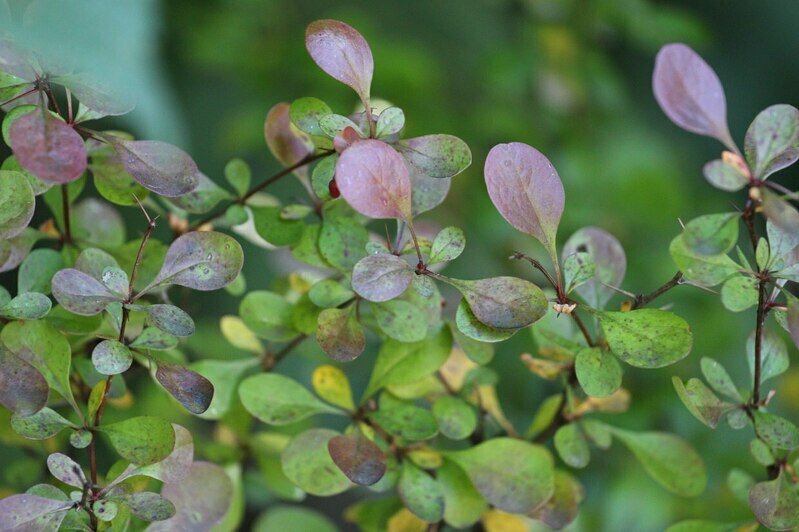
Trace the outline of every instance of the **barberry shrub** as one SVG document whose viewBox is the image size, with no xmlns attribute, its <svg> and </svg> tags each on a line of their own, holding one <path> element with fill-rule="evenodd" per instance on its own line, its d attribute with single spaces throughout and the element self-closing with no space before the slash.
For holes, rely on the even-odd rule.
<svg viewBox="0 0 799 532">
<path fill-rule="evenodd" d="M 768 319 L 769 315 L 799 343 L 799 302 L 785 289 L 788 281 L 799 281 L 799 214 L 791 203 L 797 196 L 767 177 L 799 159 L 799 111 L 786 104 L 768 108 L 752 122 L 741 154 L 727 129 L 724 95 L 716 75 L 693 51 L 681 44 L 667 45 L 656 58 L 654 93 L 667 115 L 684 129 L 718 138 L 728 150 L 703 169 L 710 183 L 724 191 L 749 191 L 741 211 L 701 216 L 689 222 L 669 247 L 679 272 L 652 293 L 636 295 L 622 289 L 627 260 L 618 239 L 598 227 L 581 228 L 558 247 L 557 230 L 566 205 L 564 188 L 554 166 L 535 148 L 515 142 L 494 146 L 483 168 L 489 196 L 508 224 L 542 244 L 547 263 L 517 251 L 509 258 L 526 262 L 544 286 L 506 275 L 462 280 L 441 273 L 465 250 L 465 232 L 454 226 L 429 235 L 414 220 L 444 202 L 452 180 L 473 162 L 463 140 L 441 133 L 405 139 L 403 109 L 372 99 L 373 56 L 364 37 L 342 21 L 322 20 L 309 24 L 304 43 L 320 69 L 354 90 L 361 104 L 353 114 L 336 114 L 323 100 L 307 97 L 275 105 L 265 118 L 265 143 L 286 169 L 254 185 L 248 164 L 236 158 L 225 167 L 226 189 L 200 172 L 190 156 L 170 144 L 92 128 L 92 121 L 129 112 L 133 106 L 80 75 L 47 70 L 35 52 L 0 42 L 0 100 L 5 113 L 2 136 L 13 152 L 0 169 L 0 271 L 17 270 L 16 296 L 0 290 L 0 401 L 9 412 L 4 425 L 25 440 L 46 440 L 44 446 L 20 443 L 42 458 L 53 480 L 0 500 L 0 530 L 231 530 L 241 525 L 245 478 L 260 472 L 253 489 L 290 502 L 362 488 L 363 497 L 342 514 L 364 530 L 462 529 L 480 523 L 488 530 L 506 530 L 532 519 L 558 529 L 574 521 L 585 493 L 575 470 L 589 466 L 591 454 L 621 443 L 663 489 L 689 498 L 703 493 L 707 475 L 700 456 L 678 435 L 654 431 L 636 432 L 613 425 L 604 414 L 624 414 L 632 399 L 623 386 L 623 366 L 658 369 L 684 359 L 694 343 L 688 323 L 672 311 L 654 307 L 655 300 L 674 287 L 720 288 L 722 304 L 734 313 L 756 307 L 756 326 L 745 345 L 752 372 L 751 393 L 735 386 L 719 361 L 701 358 L 704 379 L 673 380 L 679 397 L 697 419 L 714 429 L 723 415 L 734 429 L 753 427 L 752 455 L 767 470 L 759 481 L 735 469 L 729 487 L 749 504 L 758 522 L 778 530 L 799 526 L 799 496 L 793 452 L 799 445 L 799 428 L 767 410 L 772 393 L 762 393 L 761 384 L 788 368 L 788 348 Z M 530 327 L 537 351 L 520 360 L 537 377 L 559 383 L 561 391 L 542 400 L 528 428 L 519 431 L 504 415 L 496 394 L 497 376 L 489 367 L 497 344 Z M 221 317 L 219 331 L 231 347 L 250 355 L 189 363 L 184 339 L 195 332 L 194 321 L 182 308 L 191 291 L 225 289 L 240 300 L 239 315 Z M 267 249 L 288 248 L 297 265 L 278 291 L 248 291 L 241 273 L 244 257 L 238 237 Z M 129 404 L 146 400 L 138 370 L 214 430 L 213 440 L 156 415 L 125 416 Z M 282 506 L 266 510 L 253 526 L 259 530 L 335 530 L 329 519 L 307 507 Z M 308 386 L 279 372 L 282 360 L 303 344 L 314 344 L 331 359 L 314 370 Z M 293 173 L 308 194 L 306 200 L 284 204 L 263 190 Z M 362 394 L 354 396 L 346 369 L 369 345 L 376 347 Z M 141 210 L 140 236 L 130 240 L 117 208 Z M 691 521 L 675 524 L 673 530 L 727 530 L 741 525 Z M 443 284 L 463 295 L 453 313 L 444 312 Z M 38 203 L 52 215 L 37 228 L 29 227 Z M 116 453 L 109 469 L 100 469 L 100 449 Z M 80 199 L 89 179 L 100 196 Z M 741 221 L 751 245 L 738 246 Z M 161 219 L 167 221 L 172 234 L 156 230 Z M 262 494 L 248 494 L 247 504 L 258 504 Z M 200 453 L 210 460 L 194 460 L 195 436 Z M 396 220 L 393 230 L 372 220 Z M 624 298 L 612 311 L 608 306 L 618 293 Z"/>
</svg>

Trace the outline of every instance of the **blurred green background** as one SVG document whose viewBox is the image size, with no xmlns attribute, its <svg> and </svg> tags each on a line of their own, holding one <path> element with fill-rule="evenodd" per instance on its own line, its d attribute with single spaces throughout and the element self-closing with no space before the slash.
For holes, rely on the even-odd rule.
<svg viewBox="0 0 799 532">
<path fill-rule="evenodd" d="M 651 93 L 650 78 L 656 52 L 664 42 L 683 41 L 696 49 L 715 68 L 726 89 L 731 130 L 739 142 L 755 113 L 773 103 L 799 103 L 798 3 L 791 0 L 721 0 L 656 2 L 648 0 L 465 0 L 453 1 L 189 0 L 60 1 L 53 14 L 24 37 L 82 64 L 137 95 L 137 111 L 107 126 L 128 129 L 139 137 L 172 141 L 191 153 L 205 173 L 221 183 L 224 164 L 234 156 L 251 163 L 256 181 L 280 169 L 263 142 L 263 120 L 271 105 L 303 96 L 318 96 L 344 115 L 356 105 L 356 95 L 318 70 L 303 48 L 305 24 L 317 18 L 338 18 L 356 27 L 371 44 L 376 64 L 372 94 L 404 108 L 407 119 L 406 137 L 437 132 L 455 134 L 471 145 L 474 165 L 454 180 L 449 199 L 422 219 L 440 227 L 457 223 L 467 232 L 467 252 L 448 271 L 454 276 L 475 277 L 510 274 L 538 279 L 529 269 L 506 260 L 512 249 L 538 254 L 538 245 L 506 224 L 489 202 L 481 174 L 485 154 L 496 143 L 521 140 L 538 148 L 553 161 L 566 187 L 567 207 L 559 233 L 560 244 L 582 225 L 597 225 L 615 234 L 627 251 L 628 269 L 624 289 L 646 293 L 670 278 L 676 269 L 668 254 L 668 242 L 681 230 L 677 220 L 729 209 L 743 199 L 712 189 L 701 176 L 701 166 L 721 153 L 718 143 L 680 131 L 660 112 Z M 742 467 L 763 478 L 747 453 L 748 431 L 734 432 L 723 423 L 714 433 L 692 418 L 680 403 L 671 384 L 672 375 L 696 376 L 701 355 L 722 360 L 741 384 L 748 380 L 743 345 L 754 324 L 754 310 L 732 316 L 712 294 L 681 286 L 660 300 L 691 322 L 695 336 L 694 353 L 679 364 L 660 370 L 625 369 L 625 384 L 634 396 L 630 412 L 611 421 L 630 428 L 670 430 L 692 441 L 708 465 L 710 484 L 704 496 L 690 500 L 675 497 L 653 483 L 620 445 L 597 455 L 580 477 L 588 495 L 573 530 L 658 530 L 682 518 L 748 519 L 751 514 L 726 488 L 725 477 L 731 467 Z M 499 394 L 508 415 L 523 431 L 541 399 L 555 388 L 525 370 L 518 355 L 535 347 L 526 331 L 500 346 L 492 366 L 500 375 Z M 215 335 L 219 315 L 235 312 L 239 301 L 222 292 L 193 300 L 190 312 L 201 325 L 191 357 L 229 358 L 236 355 Z M 250 289 L 276 287 L 276 278 L 291 268 L 282 254 L 248 247 L 245 271 Z M 777 409 L 795 420 L 799 417 L 799 371 L 793 370 L 778 382 Z M 288 359 L 280 369 L 307 378 L 322 356 L 310 341 L 297 357 Z M 335 516 L 354 495 L 349 493 L 332 500 L 310 499 L 307 503 Z M 364 385 L 371 365 L 369 352 L 349 370 L 357 389 Z M 283 199 L 302 193 L 296 182 L 286 180 L 270 191 Z M 12 16 L 0 23 L 12 32 L 26 2 L 10 0 Z M 174 421 L 196 425 L 199 434 L 211 435 L 212 425 L 189 419 L 175 408 Z M 254 483 L 247 520 L 268 502 Z M 796 169 L 781 173 L 781 182 L 793 190 L 798 186 Z M 199 455 L 219 459 L 212 446 L 198 445 Z M 151 406 L 164 399 L 153 386 Z M 34 471 L 19 472 L 25 487 Z M 141 224 L 133 210 L 128 219 Z M 131 224 L 131 239 L 140 232 Z"/>
</svg>

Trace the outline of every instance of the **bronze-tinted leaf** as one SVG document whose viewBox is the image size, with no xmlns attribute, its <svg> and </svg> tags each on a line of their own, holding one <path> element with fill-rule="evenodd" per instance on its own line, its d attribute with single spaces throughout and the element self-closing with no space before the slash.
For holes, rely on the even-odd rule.
<svg viewBox="0 0 799 532">
<path fill-rule="evenodd" d="M 351 481 L 357 484 L 367 486 L 374 484 L 382 478 L 386 470 L 386 456 L 376 444 L 359 432 L 355 432 L 350 434 L 338 435 L 330 439 L 328 446 L 329 453 L 334 462 Z"/>
</svg>

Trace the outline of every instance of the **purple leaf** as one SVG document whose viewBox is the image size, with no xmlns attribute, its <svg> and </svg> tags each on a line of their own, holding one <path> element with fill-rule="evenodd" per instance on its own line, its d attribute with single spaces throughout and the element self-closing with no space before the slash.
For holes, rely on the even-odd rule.
<svg viewBox="0 0 799 532">
<path fill-rule="evenodd" d="M 724 91 L 716 74 L 706 62 L 688 46 L 680 43 L 674 43 L 663 46 L 657 55 L 653 77 L 653 89 L 655 97 L 664 113 L 677 125 L 691 132 L 716 138 L 731 150 L 737 152 L 737 148 L 729 133 L 726 117 L 726 101 Z"/>
<path fill-rule="evenodd" d="M 601 228 L 593 227 L 586 227 L 578 230 L 569 238 L 563 247 L 562 254 L 564 259 L 570 255 L 580 252 L 586 252 L 590 254 L 595 264 L 595 273 L 592 279 L 575 289 L 591 305 L 598 308 L 602 308 L 615 292 L 606 285 L 620 287 L 626 273 L 626 257 L 622 246 L 615 237 Z"/>
<path fill-rule="evenodd" d="M 92 362 L 97 371 L 101 374 L 106 375 L 113 375 L 122 373 L 131 367 L 133 360 L 132 354 L 127 346 L 120 342 L 113 340 L 103 340 L 92 350 Z"/>
<path fill-rule="evenodd" d="M 37 412 L 46 406 L 49 394 L 49 388 L 45 377 L 25 360 L 4 347 L 0 343 L 0 404 L 11 410 L 18 416 L 28 416 Z"/>
<path fill-rule="evenodd" d="M 48 526 L 44 530 L 56 530 L 60 524 L 61 519 L 56 523 L 48 517 L 48 515 L 67 510 L 73 506 L 74 502 L 46 498 L 28 494 L 10 496 L 0 500 L 0 530 L 13 530 L 19 532 L 35 532 L 43 530 L 42 525 Z"/>
<path fill-rule="evenodd" d="M 88 483 L 84 473 L 80 466 L 74 461 L 66 455 L 59 453 L 53 453 L 48 456 L 47 461 L 47 466 L 50 472 L 54 477 L 68 485 L 75 487 L 82 488 Z"/>
<path fill-rule="evenodd" d="M 764 179 L 771 174 L 792 164 L 799 158 L 799 110 L 788 104 L 779 104 L 771 106 L 759 113 L 750 126 L 745 136 L 744 147 L 747 158 L 753 169 L 755 178 Z"/>
<path fill-rule="evenodd" d="M 103 311 L 109 303 L 120 301 L 119 297 L 115 295 L 98 280 L 77 269 L 64 269 L 57 272 L 52 278 L 52 295 L 60 305 L 75 314 L 88 316 L 97 314 Z"/>
<path fill-rule="evenodd" d="M 518 230 L 535 237 L 546 247 L 552 257 L 556 261 L 555 242 L 557 229 L 565 205 L 565 196 L 562 183 L 556 171 L 548 159 L 537 150 L 525 144 L 513 143 L 496 145 L 488 154 L 485 164 L 485 178 L 490 198 L 503 217 Z"/>
<path fill-rule="evenodd" d="M 448 279 L 445 281 L 459 290 L 468 303 L 471 310 L 480 322 L 496 329 L 516 329 L 528 326 L 545 315 L 548 306 L 546 298 L 540 288 L 525 280 L 512 277 L 495 277 L 486 279 L 472 280 Z"/>
<path fill-rule="evenodd" d="M 234 486 L 232 481 L 221 467 L 207 462 L 194 462 L 187 477 L 181 481 L 165 483 L 160 495 L 174 504 L 177 512 L 174 516 L 167 520 L 154 523 L 147 529 L 151 532 L 169 532 L 179 530 L 190 530 L 194 532 L 205 532 L 214 528 L 226 515 L 233 500 Z"/>
<path fill-rule="evenodd" d="M 214 386 L 210 381 L 201 375 L 191 370 L 176 364 L 159 362 L 156 373 L 156 378 L 160 384 L 188 410 L 195 414 L 202 414 L 208 409 L 214 394 Z"/>
<path fill-rule="evenodd" d="M 397 218 L 407 221 L 411 220 L 411 181 L 409 171 L 401 155 L 388 145 L 378 140 L 368 139 L 355 142 L 341 154 L 336 164 L 336 183 L 342 195 L 355 210 L 366 216 L 373 218 Z"/>
<path fill-rule="evenodd" d="M 104 139 L 112 145 L 128 173 L 144 187 L 162 196 L 173 197 L 184 195 L 194 190 L 199 184 L 199 170 L 191 157 L 182 150 L 170 144 L 159 141 L 134 141 L 112 136 L 104 136 Z"/>
<path fill-rule="evenodd" d="M 36 110 L 16 119 L 11 126 L 11 145 L 18 162 L 25 169 L 46 182 L 62 184 L 77 180 L 87 168 L 87 152 L 82 138 L 71 126 L 52 116 L 49 112 Z"/>
<path fill-rule="evenodd" d="M 199 232 L 195 231 L 182 235 L 171 244 L 167 251 L 162 268 L 151 284 L 142 293 L 166 284 L 175 284 L 202 291 L 216 290 L 229 284 L 238 276 L 243 264 L 243 251 L 240 244 L 233 237 L 217 232 Z"/>
<path fill-rule="evenodd" d="M 0 273 L 16 269 L 28 254 L 31 248 L 40 237 L 38 232 L 31 229 L 26 229 L 19 235 L 10 239 L 0 239 Z"/>
<path fill-rule="evenodd" d="M 273 106 L 267 115 L 264 126 L 264 131 L 266 142 L 271 152 L 283 165 L 290 166 L 302 160 L 314 152 L 314 145 L 309 136 L 292 125 L 289 114 L 290 104 L 282 102 Z M 307 174 L 307 170 L 303 169 L 303 173 Z"/>
<path fill-rule="evenodd" d="M 336 361 L 343 362 L 352 361 L 360 355 L 365 348 L 366 340 L 363 328 L 355 317 L 354 304 L 344 309 L 333 308 L 324 310 L 319 314 L 316 335 L 317 341 L 325 353 Z"/>
<path fill-rule="evenodd" d="M 355 292 L 369 301 L 378 302 L 387 301 L 395 298 L 403 294 L 413 280 L 415 275 L 409 264 L 403 259 L 392 254 L 383 253 L 369 255 L 360 260 L 353 268 L 352 277 L 352 287 Z"/>
<path fill-rule="evenodd" d="M 191 336 L 195 331 L 195 325 L 191 317 L 184 311 L 178 307 L 166 304 L 155 304 L 144 308 L 147 313 L 152 324 L 164 332 L 175 336 L 182 337 Z"/>
<path fill-rule="evenodd" d="M 350 434 L 333 436 L 328 443 L 328 450 L 333 461 L 344 474 L 353 482 L 358 485 L 367 486 L 373 485 L 381 479 L 386 472 L 387 462 L 386 456 L 376 444 L 358 431 Z"/>
<path fill-rule="evenodd" d="M 342 22 L 334 20 L 317 20 L 308 25 L 305 39 L 307 51 L 320 68 L 335 79 L 353 88 L 367 107 L 374 67 L 372 53 L 364 37 L 352 27 Z"/>
<path fill-rule="evenodd" d="M 434 178 L 450 178 L 456 176 L 470 166 L 472 159 L 471 151 L 463 140 L 455 136 L 443 134 L 433 134 L 400 141 L 397 148 L 411 165 L 423 173 Z"/>
<path fill-rule="evenodd" d="M 411 167 L 412 197 L 412 216 L 415 217 L 436 207 L 442 203 L 447 196 L 450 189 L 451 182 L 451 178 L 433 178 Z"/>
</svg>

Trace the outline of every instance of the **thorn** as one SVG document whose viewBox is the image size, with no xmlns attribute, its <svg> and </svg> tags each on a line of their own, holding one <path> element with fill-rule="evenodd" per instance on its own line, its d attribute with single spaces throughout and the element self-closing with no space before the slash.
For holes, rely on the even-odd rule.
<svg viewBox="0 0 799 532">
<path fill-rule="evenodd" d="M 132 195 L 143 213 L 148 222 L 149 226 L 154 224 L 154 220 L 150 217 L 145 208 L 141 202 L 135 194 L 132 194 Z"/>
<path fill-rule="evenodd" d="M 685 226 L 681 218 L 677 218 L 678 222 L 682 229 L 683 230 L 685 230 Z"/>
<path fill-rule="evenodd" d="M 638 297 L 637 295 L 617 287 L 600 281 L 601 284 L 606 287 L 610 289 L 626 296 L 634 299 Z"/>
</svg>

